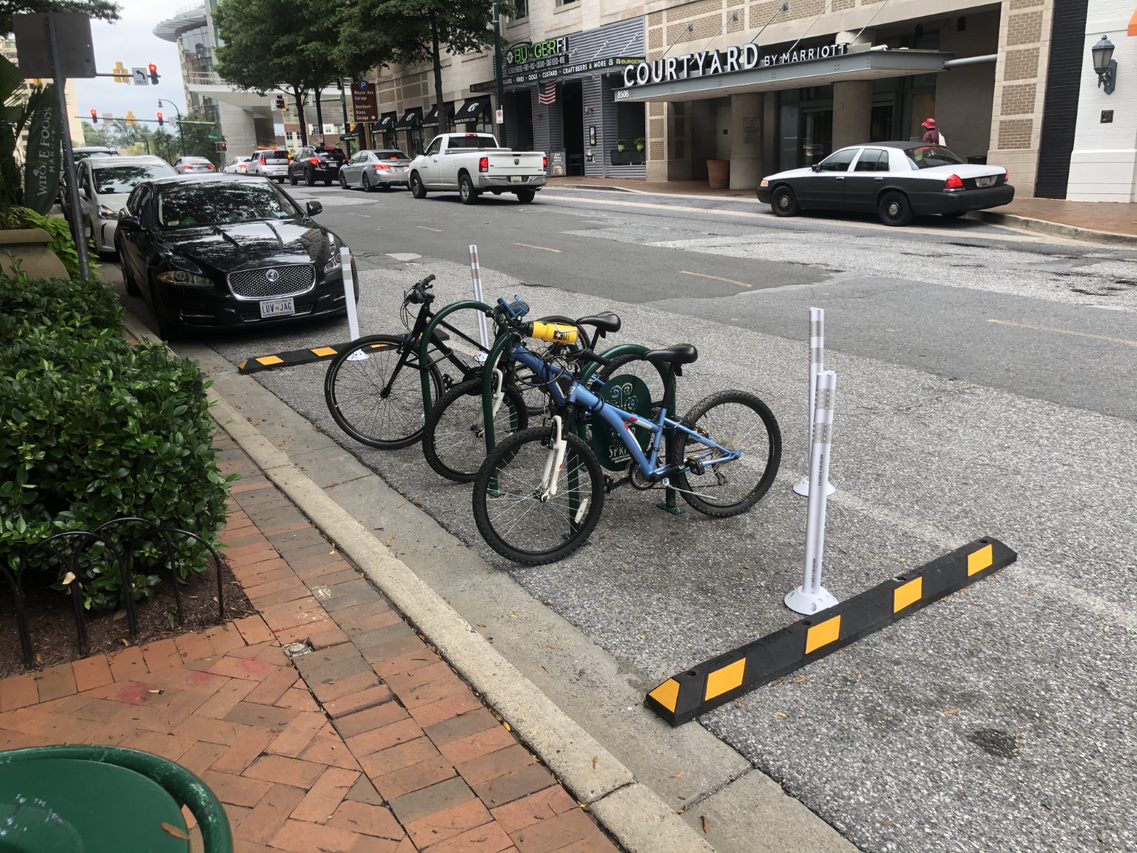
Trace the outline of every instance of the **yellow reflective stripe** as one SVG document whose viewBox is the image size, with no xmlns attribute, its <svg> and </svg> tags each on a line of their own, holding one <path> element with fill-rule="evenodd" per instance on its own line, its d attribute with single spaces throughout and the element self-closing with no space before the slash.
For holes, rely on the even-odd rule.
<svg viewBox="0 0 1137 853">
<path fill-rule="evenodd" d="M 273 355 L 273 356 L 258 357 L 255 361 L 265 366 L 270 366 L 284 363 L 284 360 L 277 356 Z"/>
<path fill-rule="evenodd" d="M 318 348 L 314 348 L 310 350 L 313 354 L 319 357 L 324 357 L 336 355 L 337 351 L 331 347 L 320 347 Z"/>
<path fill-rule="evenodd" d="M 746 659 L 742 658 L 733 663 L 714 671 L 708 676 L 705 694 L 705 702 L 714 698 L 741 686 L 744 678 Z"/>
<path fill-rule="evenodd" d="M 918 577 L 902 585 L 894 590 L 893 612 L 897 613 L 917 602 L 922 598 L 923 577 Z"/>
<path fill-rule="evenodd" d="M 394 345 L 387 343 L 375 343 L 369 345 L 371 349 L 377 349 L 386 348 Z"/>
<path fill-rule="evenodd" d="M 679 694 L 680 684 L 674 679 L 669 679 L 648 694 L 650 697 L 663 707 L 674 713 L 676 707 Z"/>
<path fill-rule="evenodd" d="M 809 654 L 840 639 L 840 632 L 841 616 L 837 615 L 817 625 L 810 627 L 807 632 L 805 653 Z"/>
<path fill-rule="evenodd" d="M 245 359 L 240 362 L 238 366 L 239 370 L 244 370 L 246 367 L 248 363 L 248 359 Z"/>
<path fill-rule="evenodd" d="M 979 550 L 968 555 L 968 569 L 967 571 L 969 578 L 993 565 L 993 545 L 989 544 Z"/>
</svg>

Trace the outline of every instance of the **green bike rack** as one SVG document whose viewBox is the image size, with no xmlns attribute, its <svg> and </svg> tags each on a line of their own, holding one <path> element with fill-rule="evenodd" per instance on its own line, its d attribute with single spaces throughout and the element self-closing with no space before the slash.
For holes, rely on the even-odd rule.
<svg viewBox="0 0 1137 853">
<path fill-rule="evenodd" d="M 423 334 L 419 355 L 424 413 L 424 419 L 429 416 L 432 406 L 428 371 L 425 366 L 429 363 L 428 350 L 436 329 L 444 318 L 459 310 L 478 310 L 492 317 L 493 308 L 485 303 L 473 300 L 465 300 L 447 305 L 434 315 Z"/>
</svg>

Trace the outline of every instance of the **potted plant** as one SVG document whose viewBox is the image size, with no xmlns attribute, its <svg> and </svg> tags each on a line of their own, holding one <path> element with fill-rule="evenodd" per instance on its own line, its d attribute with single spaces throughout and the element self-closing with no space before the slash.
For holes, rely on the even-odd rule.
<svg viewBox="0 0 1137 853">
<path fill-rule="evenodd" d="M 635 147 L 638 152 L 643 152 L 645 149 L 645 139 L 642 137 L 635 139 Z"/>
<path fill-rule="evenodd" d="M 624 139 L 617 139 L 617 145 L 616 150 L 619 152 L 624 152 L 626 149 L 626 143 Z"/>
</svg>

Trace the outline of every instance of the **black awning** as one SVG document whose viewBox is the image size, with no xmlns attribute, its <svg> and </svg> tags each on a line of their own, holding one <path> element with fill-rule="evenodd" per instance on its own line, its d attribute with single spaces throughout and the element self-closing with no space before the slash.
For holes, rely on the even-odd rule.
<svg viewBox="0 0 1137 853">
<path fill-rule="evenodd" d="M 426 115 L 423 119 L 422 123 L 424 127 L 433 126 L 438 126 L 439 122 L 439 110 L 436 104 Z M 455 113 L 454 108 L 452 104 L 445 104 L 448 123 L 453 121 Z"/>
<path fill-rule="evenodd" d="M 455 121 L 459 123 L 467 123 L 477 121 L 484 113 L 488 114 L 490 107 L 490 99 L 488 96 L 467 99 L 463 104 L 460 109 L 455 112 Z"/>
<path fill-rule="evenodd" d="M 386 113 L 381 116 L 380 120 L 371 126 L 372 132 L 382 133 L 390 130 L 396 125 L 397 113 Z"/>
<path fill-rule="evenodd" d="M 400 129 L 410 128 L 421 125 L 422 121 L 422 107 L 414 107 L 406 110 L 402 117 L 399 121 L 397 127 Z"/>
</svg>

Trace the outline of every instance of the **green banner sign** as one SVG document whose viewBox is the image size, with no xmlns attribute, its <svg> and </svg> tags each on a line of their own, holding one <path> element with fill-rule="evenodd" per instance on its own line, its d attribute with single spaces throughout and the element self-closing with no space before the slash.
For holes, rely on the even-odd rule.
<svg viewBox="0 0 1137 853">
<path fill-rule="evenodd" d="M 57 100 L 52 94 L 44 97 L 41 107 L 35 112 L 30 121 L 26 155 L 25 176 L 24 206 L 45 215 L 49 212 L 58 194 L 61 165 L 61 124 Z M 53 94 L 54 86 L 49 86 L 44 92 Z"/>
</svg>

